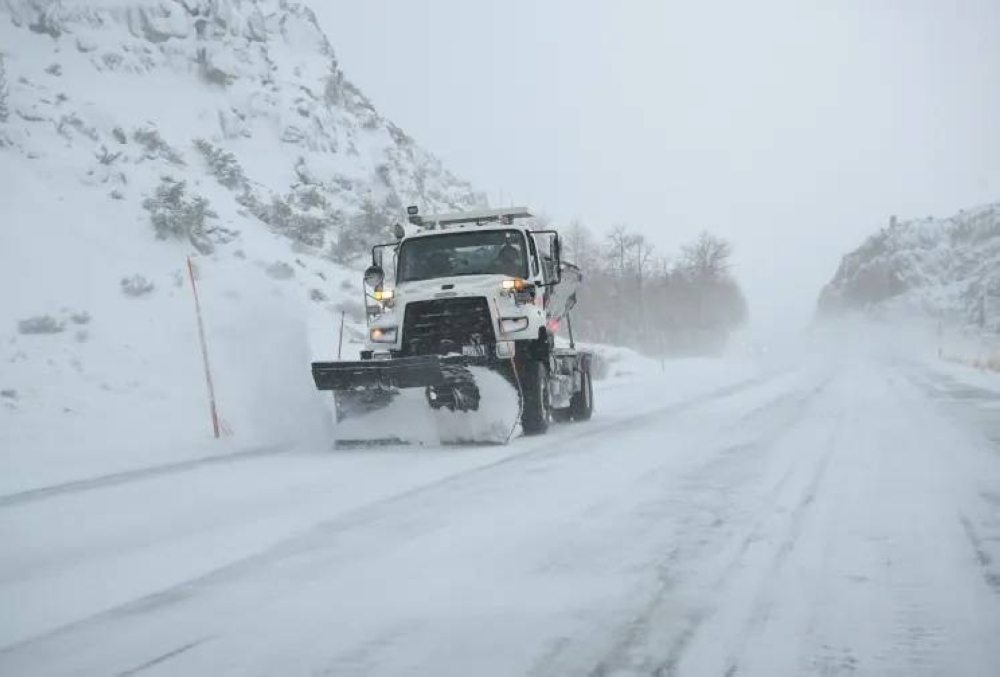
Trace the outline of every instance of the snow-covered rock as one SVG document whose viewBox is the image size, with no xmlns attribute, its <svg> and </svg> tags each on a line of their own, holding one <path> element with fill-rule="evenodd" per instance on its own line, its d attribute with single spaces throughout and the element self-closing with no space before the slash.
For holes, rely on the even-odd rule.
<svg viewBox="0 0 1000 677">
<path fill-rule="evenodd" d="M 127 466 L 197 452 L 190 441 L 210 432 L 186 257 L 194 253 L 222 415 L 239 440 L 285 439 L 312 425 L 316 396 L 309 377 L 309 358 L 336 354 L 340 314 L 346 316 L 349 341 L 362 320 L 359 270 L 368 245 L 387 238 L 387 227 L 413 203 L 425 210 L 459 210 L 485 200 L 379 112 L 341 70 L 332 47 L 309 9 L 284 0 L 0 0 L 0 54 L 8 115 L 0 121 L 0 389 L 18 394 L 0 402 L 0 473 L 25 453 L 50 454 L 53 464 L 88 463 L 87 455 L 129 451 Z M 20 329 L 43 326 L 59 331 L 33 332 Z"/>
<path fill-rule="evenodd" d="M 252 194 L 264 201 L 304 185 L 317 187 L 329 213 L 345 219 L 369 203 L 385 215 L 398 212 L 405 204 L 457 209 L 477 204 L 483 199 L 442 167 L 440 162 L 379 113 L 339 67 L 333 49 L 308 8 L 280 0 L 4 0 L 0 7 L 0 36 L 13 114 L 3 131 L 12 152 L 26 158 L 59 156 L 53 145 L 86 149 L 94 156 L 80 179 L 106 185 L 129 184 L 125 194 L 148 192 L 157 171 L 131 172 L 135 164 L 154 163 L 160 172 L 183 173 L 180 168 L 204 169 L 206 152 L 193 146 L 197 139 L 229 154 L 244 168 Z"/>
<path fill-rule="evenodd" d="M 818 310 L 825 315 L 846 311 L 864 311 L 884 316 L 921 315 L 951 326 L 976 327 L 991 332 L 1000 332 L 1000 202 L 965 211 L 944 219 L 928 218 L 893 222 L 844 258 L 832 281 L 821 291 Z"/>
</svg>

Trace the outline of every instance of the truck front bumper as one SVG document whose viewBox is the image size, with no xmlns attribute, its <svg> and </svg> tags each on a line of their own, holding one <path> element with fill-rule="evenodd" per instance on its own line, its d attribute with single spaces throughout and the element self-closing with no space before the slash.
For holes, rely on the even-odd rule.
<svg viewBox="0 0 1000 677">
<path fill-rule="evenodd" d="M 312 375 L 318 390 L 347 391 L 374 388 L 395 389 L 433 387 L 446 387 L 453 384 L 467 383 L 471 376 L 467 369 L 472 366 L 495 367 L 505 361 L 493 356 L 428 355 L 421 356 L 353 361 L 317 362 L 312 364 Z"/>
</svg>

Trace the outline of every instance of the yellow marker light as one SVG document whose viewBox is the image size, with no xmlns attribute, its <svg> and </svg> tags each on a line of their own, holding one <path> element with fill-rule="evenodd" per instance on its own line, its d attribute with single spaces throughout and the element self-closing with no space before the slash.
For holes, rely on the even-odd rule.
<svg viewBox="0 0 1000 677">
<path fill-rule="evenodd" d="M 517 278 L 515 279 L 506 279 L 501 282 L 502 289 L 509 291 L 520 291 L 524 289 L 525 283 L 524 279 Z"/>
<path fill-rule="evenodd" d="M 394 295 L 394 291 L 391 289 L 383 289 L 379 290 L 375 290 L 373 293 L 373 297 L 378 301 L 388 301 L 393 299 Z"/>
<path fill-rule="evenodd" d="M 370 334 L 371 341 L 382 343 L 394 343 L 396 338 L 397 329 L 394 327 L 383 328 L 379 327 L 375 327 L 371 329 Z"/>
</svg>

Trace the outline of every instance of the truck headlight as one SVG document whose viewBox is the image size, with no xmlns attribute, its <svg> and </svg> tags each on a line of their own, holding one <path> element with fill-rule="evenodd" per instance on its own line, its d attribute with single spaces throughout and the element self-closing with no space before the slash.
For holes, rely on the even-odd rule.
<svg viewBox="0 0 1000 677">
<path fill-rule="evenodd" d="M 519 278 L 512 279 L 506 279 L 501 282 L 501 288 L 506 291 L 511 292 L 511 291 L 518 292 L 522 291 L 526 286 L 526 280 Z"/>
<path fill-rule="evenodd" d="M 370 330 L 370 338 L 372 342 L 381 343 L 395 343 L 397 334 L 397 327 L 375 327 Z"/>
<path fill-rule="evenodd" d="M 500 323 L 500 327 L 501 333 L 507 334 L 527 329 L 529 325 L 529 319 L 526 317 L 522 317 L 518 318 L 501 318 Z"/>
<path fill-rule="evenodd" d="M 501 281 L 501 295 L 513 297 L 516 305 L 523 305 L 533 302 L 535 295 L 535 288 L 533 284 L 521 278 L 506 279 Z"/>
<path fill-rule="evenodd" d="M 385 302 L 391 301 L 394 297 L 394 290 L 390 289 L 378 289 L 373 292 L 373 296 L 375 300 Z"/>
</svg>

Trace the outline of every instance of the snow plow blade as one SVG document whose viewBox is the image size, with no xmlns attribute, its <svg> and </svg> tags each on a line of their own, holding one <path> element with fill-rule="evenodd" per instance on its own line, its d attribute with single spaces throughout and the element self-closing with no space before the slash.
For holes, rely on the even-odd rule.
<svg viewBox="0 0 1000 677">
<path fill-rule="evenodd" d="M 377 406 L 385 406 L 392 398 L 392 393 L 411 388 L 427 388 L 427 403 L 434 409 L 444 408 L 453 411 L 474 411 L 478 409 L 480 397 L 478 388 L 469 368 L 486 360 L 459 356 L 446 356 L 429 355 L 391 359 L 312 363 L 314 381 L 318 389 L 334 391 L 340 403 L 350 405 L 340 407 L 345 414 L 359 402 L 363 408 L 372 409 L 370 404 L 377 401 Z"/>
<path fill-rule="evenodd" d="M 446 410 L 452 412 L 474 412 L 479 410 L 481 395 L 479 385 L 469 367 L 488 366 L 490 361 L 485 356 L 473 357 L 455 355 L 443 356 L 431 355 L 380 360 L 337 362 L 318 362 L 312 364 L 314 382 L 319 390 L 334 391 L 338 427 L 337 448 L 347 448 L 407 444 L 412 430 L 407 428 L 397 434 L 387 434 L 386 423 L 394 421 L 395 415 L 372 419 L 369 415 L 392 406 L 397 398 L 404 397 L 400 391 L 404 389 L 425 389 L 422 405 L 434 410 Z M 466 434 L 462 428 L 467 422 L 459 422 L 459 427 L 449 431 L 449 437 L 464 443 L 477 438 Z M 485 441 L 498 444 L 498 436 L 491 431 Z"/>
<path fill-rule="evenodd" d="M 318 390 L 346 391 L 369 388 L 413 388 L 443 385 L 446 381 L 446 375 L 439 356 L 426 356 L 408 357 L 385 360 L 372 360 L 312 363 L 312 370 L 314 381 Z"/>
</svg>

